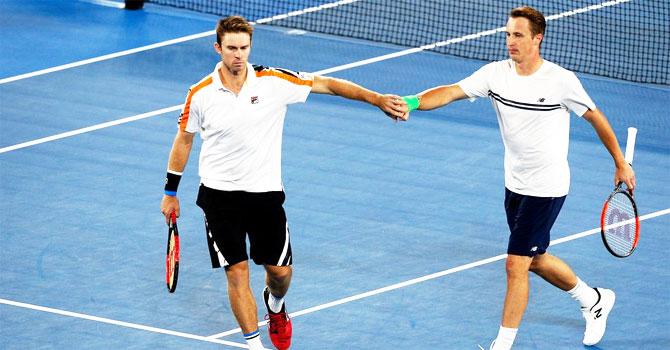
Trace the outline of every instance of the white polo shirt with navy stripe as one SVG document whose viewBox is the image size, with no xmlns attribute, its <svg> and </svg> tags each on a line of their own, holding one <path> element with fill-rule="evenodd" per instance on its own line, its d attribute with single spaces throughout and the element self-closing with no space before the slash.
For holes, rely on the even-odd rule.
<svg viewBox="0 0 670 350">
<path fill-rule="evenodd" d="M 529 76 L 518 76 L 513 60 L 509 59 L 487 64 L 470 76 L 457 83 L 468 97 L 489 97 L 496 112 L 505 149 L 504 165 L 505 169 L 505 185 L 509 190 L 520 194 L 541 197 L 559 197 L 568 194 L 570 183 L 570 173 L 567 159 L 569 140 L 570 110 L 580 117 L 590 109 L 596 109 L 595 105 L 582 86 L 575 74 L 545 59 L 540 68 Z"/>
<path fill-rule="evenodd" d="M 281 149 L 284 118 L 289 104 L 305 102 L 311 90 L 314 75 L 307 73 L 300 73 L 287 70 L 247 65 L 247 78 L 238 96 L 223 86 L 217 70 L 223 65 L 219 62 L 213 72 L 190 88 L 179 122 L 181 130 L 191 133 L 200 133 L 202 144 L 199 159 L 199 172 L 201 183 L 210 188 L 227 191 L 265 192 L 282 190 L 281 169 Z"/>
</svg>

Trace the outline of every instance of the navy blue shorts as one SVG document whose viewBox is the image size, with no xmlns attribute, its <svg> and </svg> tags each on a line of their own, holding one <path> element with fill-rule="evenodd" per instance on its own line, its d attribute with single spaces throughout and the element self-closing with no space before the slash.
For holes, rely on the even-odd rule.
<svg viewBox="0 0 670 350">
<path fill-rule="evenodd" d="M 536 255 L 545 253 L 550 241 L 550 231 L 564 203 L 566 196 L 558 197 L 537 197 L 518 194 L 511 191 L 505 188 L 505 208 L 507 216 L 507 220 L 510 230 L 510 234 L 507 252 L 509 254 L 532 257 Z"/>
</svg>

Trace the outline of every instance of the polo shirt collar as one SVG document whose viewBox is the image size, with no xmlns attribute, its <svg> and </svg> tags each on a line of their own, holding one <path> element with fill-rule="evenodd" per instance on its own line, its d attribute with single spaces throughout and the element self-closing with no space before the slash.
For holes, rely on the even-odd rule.
<svg viewBox="0 0 670 350">
<path fill-rule="evenodd" d="M 222 62 L 219 61 L 216 65 L 214 71 L 212 72 L 212 76 L 214 84 L 217 89 L 218 90 L 222 89 L 226 91 L 230 90 L 224 86 L 221 80 L 220 76 L 218 72 L 222 66 Z M 253 65 L 247 61 L 247 76 L 245 82 L 245 86 L 253 86 L 256 82 L 257 79 Z"/>
</svg>

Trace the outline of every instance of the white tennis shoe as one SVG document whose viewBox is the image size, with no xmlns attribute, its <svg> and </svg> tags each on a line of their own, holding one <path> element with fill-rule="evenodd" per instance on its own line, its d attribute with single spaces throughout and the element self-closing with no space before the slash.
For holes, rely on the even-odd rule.
<svg viewBox="0 0 670 350">
<path fill-rule="evenodd" d="M 488 349 L 484 349 L 480 344 L 477 344 L 478 348 L 481 350 L 496 350 L 495 346 L 496 342 L 495 338 L 491 343 Z"/>
<path fill-rule="evenodd" d="M 493 349 L 495 342 L 495 338 L 491 343 L 488 349 L 484 349 L 480 344 L 477 344 L 478 348 L 481 350 L 493 350 Z"/>
<path fill-rule="evenodd" d="M 598 299 L 594 305 L 590 308 L 582 308 L 582 314 L 586 321 L 586 326 L 584 334 L 583 343 L 585 345 L 595 345 L 601 340 L 604 335 L 608 316 L 614 305 L 615 301 L 615 294 L 612 290 L 601 288 L 594 288 L 594 289 L 598 295 Z"/>
</svg>

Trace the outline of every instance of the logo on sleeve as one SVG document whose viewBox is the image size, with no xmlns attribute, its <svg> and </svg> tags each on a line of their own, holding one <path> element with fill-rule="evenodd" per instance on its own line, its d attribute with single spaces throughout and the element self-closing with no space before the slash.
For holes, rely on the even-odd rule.
<svg viewBox="0 0 670 350">
<path fill-rule="evenodd" d="M 539 97 L 538 102 L 542 103 L 545 102 L 545 98 L 540 98 Z"/>
<path fill-rule="evenodd" d="M 258 96 L 251 96 L 250 102 L 252 103 L 250 104 L 258 104 L 259 101 Z"/>
</svg>

